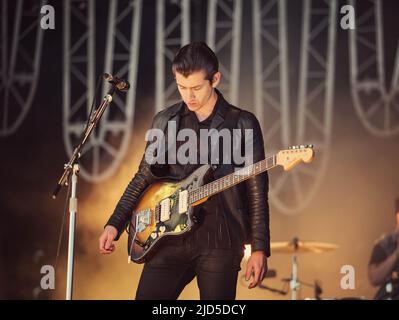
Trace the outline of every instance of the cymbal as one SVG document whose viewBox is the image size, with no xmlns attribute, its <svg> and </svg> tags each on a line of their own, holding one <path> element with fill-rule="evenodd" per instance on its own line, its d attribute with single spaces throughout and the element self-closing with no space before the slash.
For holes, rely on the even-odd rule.
<svg viewBox="0 0 399 320">
<path fill-rule="evenodd" d="M 279 242 L 271 242 L 271 248 L 272 252 L 277 253 L 305 253 L 309 252 L 316 253 L 321 253 L 334 250 L 338 248 L 338 245 L 330 243 L 319 242 L 311 241 L 302 241 L 295 239 L 291 241 Z"/>
</svg>

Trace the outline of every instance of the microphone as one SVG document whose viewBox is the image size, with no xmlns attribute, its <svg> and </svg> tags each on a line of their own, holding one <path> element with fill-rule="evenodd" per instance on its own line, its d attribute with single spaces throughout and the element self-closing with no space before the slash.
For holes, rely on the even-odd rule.
<svg viewBox="0 0 399 320">
<path fill-rule="evenodd" d="M 102 74 L 103 79 L 114 85 L 114 87 L 120 91 L 128 91 L 130 87 L 130 85 L 128 81 L 127 80 L 123 80 L 111 75 L 112 74 L 104 73 Z"/>
</svg>

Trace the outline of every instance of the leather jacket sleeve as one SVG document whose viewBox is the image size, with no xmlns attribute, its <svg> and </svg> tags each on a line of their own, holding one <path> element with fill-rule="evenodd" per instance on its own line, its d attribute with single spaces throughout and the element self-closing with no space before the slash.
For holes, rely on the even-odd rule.
<svg viewBox="0 0 399 320">
<path fill-rule="evenodd" d="M 269 258 L 270 254 L 270 241 L 269 218 L 268 191 L 268 175 L 266 171 L 245 181 L 247 191 L 248 207 L 248 211 L 251 234 L 251 243 L 252 251 L 264 251 Z M 242 129 L 253 129 L 253 137 L 252 141 L 246 141 L 246 143 L 253 143 L 253 164 L 265 158 L 264 142 L 261 128 L 258 121 L 254 115 L 247 111 L 242 111 L 238 123 L 238 128 Z"/>
<path fill-rule="evenodd" d="M 113 226 L 118 230 L 118 234 L 115 240 L 118 240 L 130 221 L 132 214 L 134 209 L 137 204 L 140 197 L 147 187 L 153 182 L 154 178 L 151 171 L 150 164 L 145 160 L 145 151 L 141 161 L 137 172 L 129 183 L 122 196 L 117 204 L 115 209 L 113 213 L 106 224 L 106 226 L 109 225 Z M 152 126 L 153 129 L 156 122 L 157 116 L 155 116 Z M 148 141 L 145 149 L 146 151 L 151 141 Z"/>
</svg>

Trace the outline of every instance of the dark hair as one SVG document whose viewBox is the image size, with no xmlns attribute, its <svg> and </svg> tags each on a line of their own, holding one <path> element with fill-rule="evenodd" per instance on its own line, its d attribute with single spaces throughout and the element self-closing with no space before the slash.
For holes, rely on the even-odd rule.
<svg viewBox="0 0 399 320">
<path fill-rule="evenodd" d="M 210 49 L 206 43 L 202 42 L 193 42 L 182 47 L 177 53 L 173 61 L 172 67 L 172 71 L 175 76 L 176 72 L 180 73 L 184 76 L 187 77 L 194 72 L 204 70 L 206 74 L 206 79 L 212 83 L 214 74 L 218 71 L 219 67 L 219 63 L 217 58 L 214 52 Z"/>
</svg>

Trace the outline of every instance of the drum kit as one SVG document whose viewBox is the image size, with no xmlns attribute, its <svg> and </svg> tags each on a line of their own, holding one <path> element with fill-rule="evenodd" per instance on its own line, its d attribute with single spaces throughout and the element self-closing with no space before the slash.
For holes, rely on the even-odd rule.
<svg viewBox="0 0 399 320">
<path fill-rule="evenodd" d="M 286 282 L 289 282 L 291 291 L 291 300 L 297 300 L 300 287 L 302 285 L 313 287 L 315 291 L 315 299 L 320 299 L 320 294 L 323 292 L 317 280 L 314 284 L 310 284 L 300 281 L 298 278 L 298 255 L 304 253 L 314 253 L 318 254 L 333 251 L 337 249 L 338 245 L 330 243 L 310 241 L 302 241 L 295 237 L 293 240 L 281 242 L 271 242 L 271 250 L 272 254 L 277 253 L 288 254 L 292 254 L 291 263 L 291 278 L 281 279 Z M 279 294 L 287 294 L 287 291 L 274 289 L 261 284 L 260 288 L 266 289 Z M 267 278 L 272 276 L 266 275 Z"/>
<path fill-rule="evenodd" d="M 298 293 L 301 284 L 313 286 L 299 281 L 298 276 L 298 254 L 305 253 L 315 253 L 319 254 L 325 252 L 332 251 L 338 248 L 338 246 L 334 244 L 321 242 L 307 241 L 308 242 L 302 241 L 295 237 L 292 241 L 280 242 L 271 242 L 271 252 L 276 253 L 292 254 L 292 264 L 291 279 L 283 279 L 290 282 L 291 296 L 291 300 L 298 300 Z M 320 287 L 316 281 L 314 285 L 315 291 L 315 298 L 318 299 L 322 291 Z"/>
</svg>

